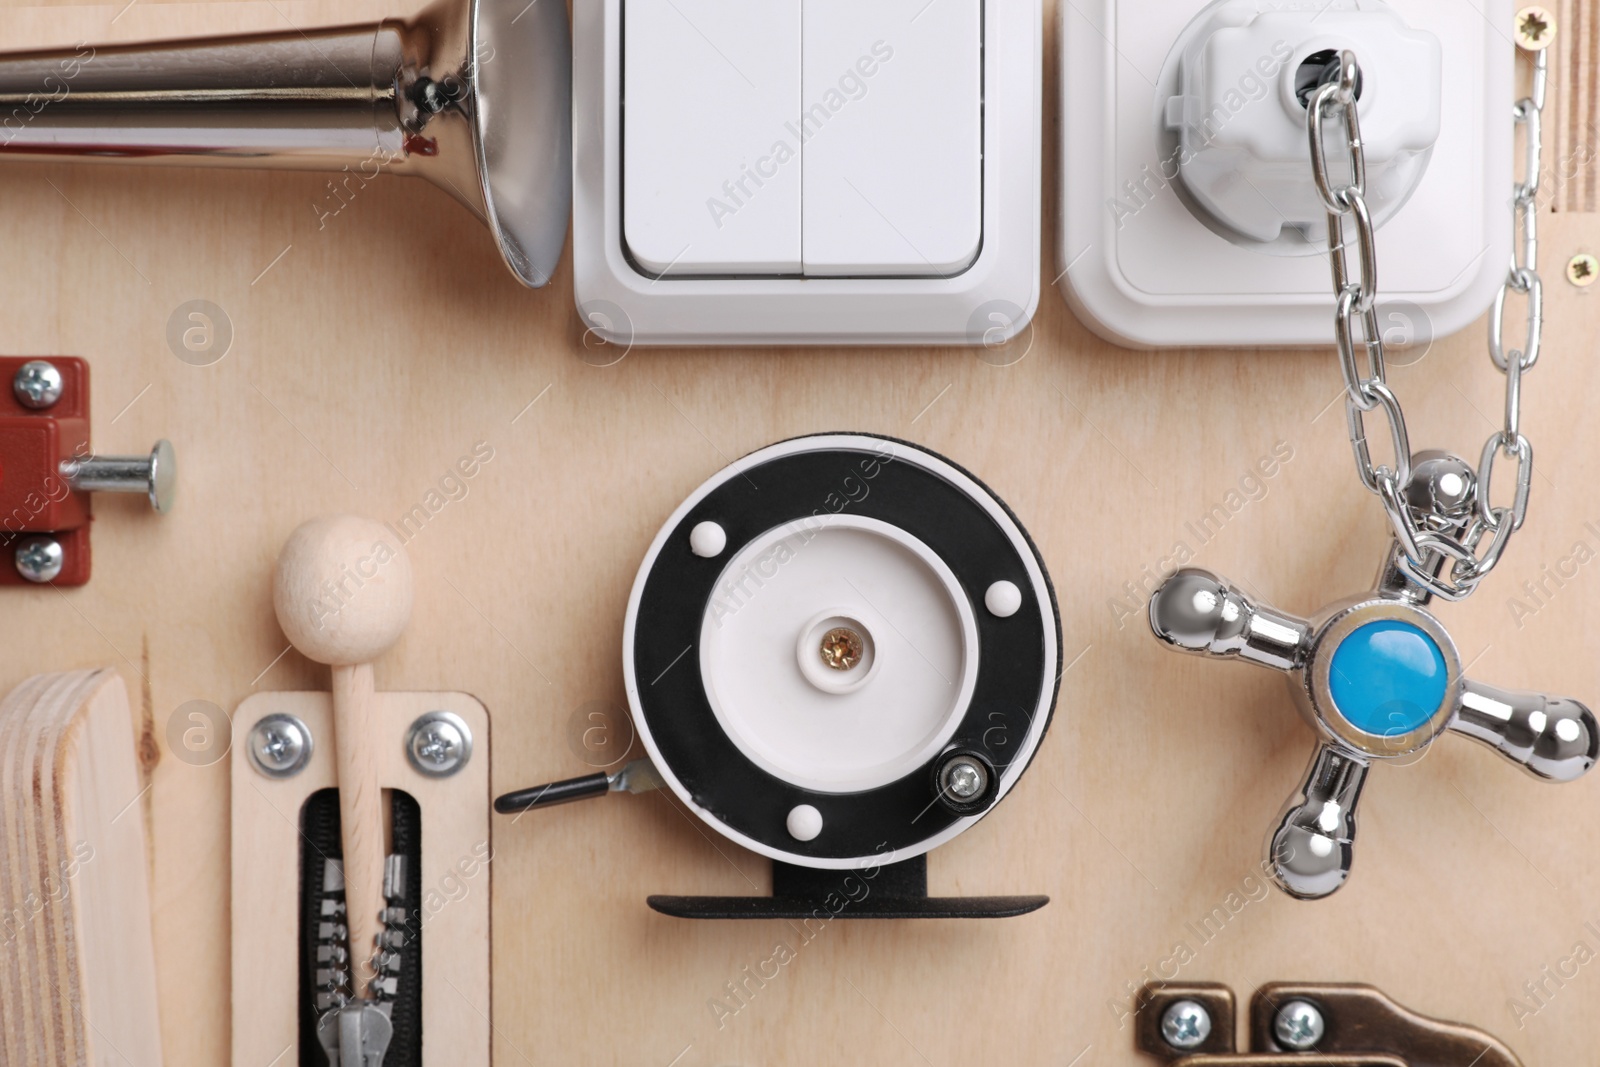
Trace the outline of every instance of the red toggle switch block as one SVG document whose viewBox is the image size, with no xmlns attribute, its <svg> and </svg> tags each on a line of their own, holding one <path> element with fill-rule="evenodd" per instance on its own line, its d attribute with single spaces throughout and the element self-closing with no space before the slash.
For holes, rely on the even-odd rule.
<svg viewBox="0 0 1600 1067">
<path fill-rule="evenodd" d="M 0 357 L 0 586 L 34 584 L 21 577 L 14 563 L 15 552 L 35 535 L 52 535 L 64 548 L 63 570 L 49 585 L 72 586 L 86 584 L 90 575 L 91 560 L 88 525 L 92 519 L 90 494 L 73 490 L 59 470 L 63 460 L 91 456 L 89 444 L 89 364 L 76 357 Z M 60 371 L 63 382 L 61 396 L 51 407 L 32 410 L 20 401 L 11 385 L 22 365 L 38 358 L 45 358 Z"/>
</svg>

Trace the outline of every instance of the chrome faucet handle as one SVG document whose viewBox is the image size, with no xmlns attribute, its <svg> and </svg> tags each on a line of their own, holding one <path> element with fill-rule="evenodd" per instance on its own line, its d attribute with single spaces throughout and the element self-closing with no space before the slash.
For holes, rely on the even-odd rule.
<svg viewBox="0 0 1600 1067">
<path fill-rule="evenodd" d="M 1493 748 L 1508 760 L 1538 779 L 1562 783 L 1578 778 L 1593 766 L 1600 751 L 1600 729 L 1591 710 L 1577 701 L 1534 692 L 1504 690 L 1465 678 L 1457 711 L 1448 728 Z"/>
<path fill-rule="evenodd" d="M 1305 621 L 1254 602 L 1219 576 L 1200 568 L 1185 568 L 1172 574 L 1153 595 L 1149 607 L 1150 623 L 1155 636 L 1180 651 L 1235 658 L 1284 671 L 1297 669 L 1309 647 L 1310 627 Z"/>
<path fill-rule="evenodd" d="M 1283 809 L 1268 845 L 1276 884 L 1295 897 L 1312 900 L 1333 893 L 1348 878 L 1353 852 L 1356 806 L 1367 772 L 1375 761 L 1416 758 L 1447 728 L 1490 746 L 1535 777 L 1547 781 L 1571 781 L 1591 769 L 1600 753 L 1600 728 L 1590 710 L 1576 701 L 1537 693 L 1500 690 L 1465 677 L 1460 655 L 1447 631 L 1426 608 L 1426 592 L 1410 592 L 1397 572 L 1392 549 L 1374 590 L 1331 604 L 1306 621 L 1256 602 L 1213 573 L 1191 568 L 1177 571 L 1158 588 L 1148 607 L 1154 636 L 1180 651 L 1248 661 L 1283 671 L 1296 706 L 1317 735 L 1317 746 L 1302 787 Z"/>
<path fill-rule="evenodd" d="M 1329 895 L 1342 885 L 1350 872 L 1356 828 L 1355 811 L 1370 764 L 1337 744 L 1322 742 L 1316 747 L 1301 790 L 1289 799 L 1280 815 L 1268 846 L 1274 879 L 1284 891 L 1299 899 L 1315 899 Z"/>
</svg>

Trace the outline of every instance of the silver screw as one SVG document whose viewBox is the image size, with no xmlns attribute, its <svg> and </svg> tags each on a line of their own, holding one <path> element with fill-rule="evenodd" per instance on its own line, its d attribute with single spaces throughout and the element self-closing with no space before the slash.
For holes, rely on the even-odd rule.
<svg viewBox="0 0 1600 1067">
<path fill-rule="evenodd" d="M 939 782 L 945 794 L 952 800 L 958 803 L 973 801 L 982 795 L 989 783 L 989 774 L 986 768 L 971 756 L 959 755 L 954 757 L 940 769 Z"/>
<path fill-rule="evenodd" d="M 15 565 L 19 574 L 28 581 L 36 583 L 47 583 L 59 576 L 64 566 L 64 551 L 59 541 L 52 537 L 41 537 L 28 540 L 15 550 Z"/>
<path fill-rule="evenodd" d="M 255 724 L 249 736 L 248 753 L 251 762 L 259 772 L 270 778 L 287 778 L 299 773 L 309 762 L 313 748 L 312 735 L 304 723 L 296 717 L 285 714 L 272 714 L 263 718 Z"/>
<path fill-rule="evenodd" d="M 1162 1016 L 1161 1029 L 1163 1037 L 1171 1047 L 1181 1050 L 1192 1050 L 1202 1045 L 1210 1035 L 1212 1023 L 1209 1013 L 1203 1005 L 1193 1000 L 1186 999 L 1175 1002 L 1168 1007 Z"/>
<path fill-rule="evenodd" d="M 13 378 L 13 391 L 19 402 L 28 408 L 38 410 L 50 408 L 58 402 L 63 392 L 63 377 L 56 366 L 46 360 L 32 360 L 21 365 Z"/>
<path fill-rule="evenodd" d="M 471 730 L 460 717 L 448 711 L 431 711 L 418 718 L 411 728 L 407 740 L 406 749 L 409 760 L 418 772 L 431 777 L 446 777 L 459 771 L 470 759 L 472 748 Z"/>
<path fill-rule="evenodd" d="M 1275 1017 L 1274 1032 L 1278 1043 L 1288 1050 L 1305 1051 L 1314 1048 L 1322 1039 L 1325 1033 L 1325 1020 L 1319 1009 L 1314 1005 L 1304 1000 L 1293 1000 L 1282 1006 Z"/>
</svg>

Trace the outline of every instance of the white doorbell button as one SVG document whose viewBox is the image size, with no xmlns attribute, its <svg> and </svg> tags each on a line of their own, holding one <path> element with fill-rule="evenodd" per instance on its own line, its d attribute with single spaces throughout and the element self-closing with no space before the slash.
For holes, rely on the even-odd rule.
<svg viewBox="0 0 1600 1067">
<path fill-rule="evenodd" d="M 1211 345 L 1276 346 L 1333 344 L 1325 219 L 1313 185 L 1300 95 L 1320 75 L 1323 55 L 1350 48 L 1360 60 L 1362 130 L 1383 278 L 1377 318 L 1391 343 L 1442 336 L 1469 325 L 1490 307 L 1512 252 L 1503 191 L 1511 180 L 1513 133 L 1503 102 L 1512 97 L 1515 47 L 1500 27 L 1512 25 L 1511 0 L 1488 0 L 1476 7 L 1417 0 L 1337 0 L 1333 3 L 1283 3 L 1278 0 L 1217 0 L 1197 12 L 1192 0 L 1095 0 L 1061 7 L 1061 218 L 1057 267 L 1064 296 L 1087 325 L 1113 342 L 1136 347 Z"/>
<path fill-rule="evenodd" d="M 997 344 L 1022 330 L 1039 297 L 1040 2 L 986 3 L 980 0 L 876 0 L 869 5 L 840 0 L 595 0 L 574 10 L 575 297 L 585 327 L 616 344 L 814 343 Z"/>
</svg>

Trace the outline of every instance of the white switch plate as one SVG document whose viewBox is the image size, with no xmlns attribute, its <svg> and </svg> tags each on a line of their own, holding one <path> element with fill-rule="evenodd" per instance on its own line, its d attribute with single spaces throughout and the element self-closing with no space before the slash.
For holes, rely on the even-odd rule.
<svg viewBox="0 0 1600 1067">
<path fill-rule="evenodd" d="M 1041 0 L 674 0 L 574 0 L 574 251 L 576 303 L 588 329 L 613 344 L 996 344 L 1024 328 L 1040 295 Z M 781 42 L 793 26 L 793 49 Z"/>
<path fill-rule="evenodd" d="M 1138 348 L 1205 345 L 1268 346 L 1332 345 L 1333 294 L 1326 251 L 1294 255 L 1266 253 L 1222 236 L 1195 216 L 1172 184 L 1148 180 L 1144 167 L 1157 174 L 1162 154 L 1157 117 L 1174 78 L 1168 55 L 1186 27 L 1206 6 L 1191 0 L 1078 0 L 1060 4 L 1061 194 L 1057 268 L 1063 293 L 1077 315 L 1098 334 L 1118 344 Z M 1380 323 L 1390 341 L 1442 336 L 1469 325 L 1488 308 L 1504 277 L 1513 247 L 1510 205 L 1513 176 L 1513 6 L 1510 0 L 1393 0 L 1387 5 L 1411 27 L 1433 33 L 1443 46 L 1442 129 L 1422 181 L 1405 205 L 1378 230 Z M 1373 0 L 1278 0 L 1273 10 L 1352 10 Z M 1130 200 L 1128 181 L 1142 183 L 1146 192 Z M 1119 199 L 1137 210 L 1112 210 Z"/>
</svg>

